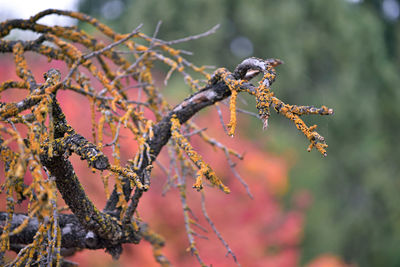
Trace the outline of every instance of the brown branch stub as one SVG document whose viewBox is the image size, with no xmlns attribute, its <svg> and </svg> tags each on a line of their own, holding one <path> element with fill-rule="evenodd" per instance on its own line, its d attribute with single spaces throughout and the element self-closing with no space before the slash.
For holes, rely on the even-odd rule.
<svg viewBox="0 0 400 267">
<path fill-rule="evenodd" d="M 89 166 L 93 167 L 98 170 L 104 170 L 109 167 L 109 163 L 108 159 L 102 152 L 97 149 L 97 147 L 82 136 L 78 134 L 74 133 L 75 134 L 67 134 L 64 139 L 65 147 L 70 151 L 75 153 L 81 157 L 81 160 L 88 160 Z"/>
</svg>

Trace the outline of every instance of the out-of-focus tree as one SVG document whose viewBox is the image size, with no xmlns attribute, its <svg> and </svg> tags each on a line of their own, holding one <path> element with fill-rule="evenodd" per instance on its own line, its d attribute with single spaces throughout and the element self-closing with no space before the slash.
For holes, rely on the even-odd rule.
<svg viewBox="0 0 400 267">
<path fill-rule="evenodd" d="M 316 201 L 308 213 L 307 225 L 303 250 L 304 262 L 323 252 L 340 253 L 347 261 L 356 262 L 362 266 L 375 265 L 396 266 L 400 261 L 400 254 L 396 252 L 400 242 L 398 219 L 400 215 L 398 174 L 400 170 L 398 162 L 400 147 L 397 137 L 399 131 L 400 107 L 399 73 L 400 52 L 399 0 L 346 0 L 324 1 L 313 0 L 301 1 L 292 0 L 278 1 L 206 1 L 196 2 L 175 0 L 165 1 L 105 1 L 95 9 L 92 1 L 84 0 L 81 5 L 83 11 L 103 14 L 103 6 L 118 3 L 123 7 L 115 17 L 102 16 L 104 20 L 110 21 L 116 29 L 126 29 L 142 21 L 149 28 L 154 27 L 158 20 L 163 20 L 163 36 L 182 36 L 206 29 L 217 23 L 222 25 L 217 37 L 190 44 L 195 58 L 219 65 L 233 66 L 236 60 L 251 55 L 262 57 L 278 57 L 289 63 L 280 68 L 285 78 L 276 82 L 278 95 L 297 103 L 317 103 L 322 100 L 338 110 L 334 121 L 327 123 L 316 120 L 325 129 L 329 129 L 329 138 L 334 145 L 329 160 L 317 165 L 317 157 L 302 157 L 292 171 L 292 189 L 307 187 L 312 190 Z M 291 125 L 273 121 L 281 126 L 270 129 L 284 134 L 269 141 L 268 147 L 283 151 L 287 147 L 286 128 Z M 247 133 L 255 138 L 256 133 Z M 293 140 L 293 146 L 300 141 Z"/>
</svg>

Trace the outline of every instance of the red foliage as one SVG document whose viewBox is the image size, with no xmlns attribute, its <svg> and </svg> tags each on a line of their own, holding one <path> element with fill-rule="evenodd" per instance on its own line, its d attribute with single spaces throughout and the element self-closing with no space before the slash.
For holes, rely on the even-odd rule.
<svg viewBox="0 0 400 267">
<path fill-rule="evenodd" d="M 192 142 L 197 150 L 231 189 L 231 194 L 227 195 L 214 188 L 206 188 L 206 203 L 210 217 L 238 257 L 240 263 L 246 266 L 296 266 L 299 258 L 299 245 L 302 235 L 304 213 L 302 209 L 284 210 L 276 198 L 284 193 L 288 186 L 288 165 L 285 160 L 262 151 L 253 143 L 238 137 L 233 139 L 226 137 L 222 130 L 215 112 L 211 111 L 196 120 L 201 126 L 214 125 L 217 129 L 209 128 L 208 133 L 218 140 L 242 153 L 246 152 L 245 160 L 237 162 L 238 170 L 249 185 L 254 196 L 253 200 L 248 197 L 244 188 L 233 176 L 223 153 L 204 144 L 199 138 L 193 137 Z M 196 260 L 186 250 L 188 243 L 185 231 L 181 205 L 177 189 L 172 189 L 163 197 L 162 192 L 167 177 L 156 166 L 153 173 L 151 189 L 144 194 L 139 205 L 139 212 L 144 221 L 148 222 L 152 229 L 161 234 L 167 242 L 163 252 L 177 266 L 188 266 L 197 265 Z M 189 188 L 188 199 L 191 208 L 199 219 L 199 223 L 207 229 L 207 234 L 194 227 L 197 232 L 206 235 L 210 240 L 196 239 L 200 254 L 205 262 L 214 266 L 230 266 L 234 264 L 230 256 L 224 257 L 226 251 L 204 219 L 200 209 L 200 194 Z M 79 104 L 76 95 L 60 93 L 60 101 L 68 120 L 77 131 L 90 139 L 90 120 L 88 112 L 88 101 L 83 98 Z M 153 257 L 150 245 L 143 242 L 139 245 L 126 245 L 120 261 L 122 266 L 158 266 Z M 101 207 L 105 202 L 103 185 L 97 175 L 93 175 L 87 168 L 86 163 L 77 159 L 73 163 L 90 197 Z M 84 251 L 71 258 L 86 265 L 106 266 L 111 265 L 111 258 L 102 252 Z M 125 136 L 122 140 L 121 150 L 122 162 L 133 156 L 136 151 L 136 145 Z M 160 154 L 161 160 L 167 166 L 163 159 L 164 154 Z M 188 185 L 194 182 L 189 180 Z"/>
<path fill-rule="evenodd" d="M 211 109 L 206 113 L 195 119 L 199 125 L 208 128 L 207 133 L 214 138 L 246 155 L 244 161 L 238 161 L 237 169 L 248 184 L 254 196 L 253 200 L 248 197 L 244 188 L 232 174 L 222 151 L 216 151 L 204 143 L 197 137 L 192 138 L 193 145 L 216 172 L 231 189 L 231 194 L 227 195 L 214 188 L 205 187 L 206 203 L 209 215 L 238 258 L 239 262 L 244 266 L 297 266 L 299 261 L 300 243 L 302 238 L 304 223 L 304 208 L 311 202 L 307 192 L 302 192 L 291 207 L 285 209 L 278 200 L 288 190 L 288 163 L 282 158 L 261 150 L 255 143 L 244 139 L 239 130 L 234 139 L 226 136 L 219 124 L 217 113 Z M 150 227 L 165 238 L 166 242 L 164 253 L 175 266 L 190 266 L 197 265 L 195 258 L 186 251 L 188 243 L 185 231 L 181 205 L 177 189 L 171 189 L 165 196 L 161 195 L 166 178 L 157 166 L 153 172 L 151 189 L 144 194 L 139 205 L 139 211 L 143 220 L 149 223 Z M 197 238 L 197 245 L 201 256 L 206 263 L 215 266 L 235 266 L 231 256 L 225 257 L 226 251 L 204 219 L 200 209 L 200 193 L 188 188 L 188 201 L 195 214 L 199 219 L 199 223 L 207 229 L 208 240 Z M 92 140 L 89 101 L 83 96 L 70 92 L 60 91 L 58 97 L 68 121 L 77 132 Z M 84 162 L 80 161 L 78 157 L 71 157 L 77 174 L 89 196 L 99 208 L 103 207 L 106 201 L 102 182 L 98 172 L 94 175 Z M 151 246 L 144 241 L 137 245 L 126 245 L 118 266 L 159 266 L 153 258 Z M 70 259 L 84 266 L 115 266 L 110 257 L 102 251 L 86 251 L 79 252 Z M 43 82 L 41 75 L 51 67 L 60 69 L 66 76 L 65 63 L 54 61 L 47 64 L 36 58 L 27 61 L 38 83 Z M 121 163 L 134 156 L 136 149 L 135 143 L 129 139 L 129 134 L 121 130 Z M 0 80 L 17 79 L 11 57 L 2 56 L 0 68 Z M 2 94 L 2 100 L 18 101 L 23 98 L 27 92 L 20 90 L 8 90 Z M 312 266 L 324 266 L 315 261 Z M 202 233 L 201 229 L 194 228 L 198 233 Z M 165 163 L 161 154 L 161 162 Z M 193 181 L 188 181 L 189 186 Z"/>
</svg>

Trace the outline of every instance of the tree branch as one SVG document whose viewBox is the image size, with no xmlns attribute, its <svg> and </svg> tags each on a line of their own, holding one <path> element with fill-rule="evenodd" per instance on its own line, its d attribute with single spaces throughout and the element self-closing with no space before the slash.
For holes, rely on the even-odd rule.
<svg viewBox="0 0 400 267">
<path fill-rule="evenodd" d="M 82 225 L 74 214 L 59 214 L 59 218 L 58 218 L 62 236 L 62 248 L 65 249 L 101 249 L 108 248 L 114 245 L 110 240 L 102 238 L 96 235 L 90 230 L 87 229 Z M 34 236 L 38 230 L 39 226 L 39 222 L 35 217 L 28 220 L 28 225 L 20 232 L 10 236 L 10 243 L 15 246 L 22 245 L 26 245 L 32 243 Z M 26 214 L 19 213 L 21 214 L 14 214 L 12 218 L 11 227 L 11 231 L 20 226 L 23 221 L 29 218 Z M 2 226 L 6 223 L 8 216 L 8 212 L 0 212 L 0 236 L 2 233 Z M 147 231 L 147 224 L 143 223 L 139 225 L 138 235 L 142 235 L 142 233 Z M 130 240 L 122 239 L 117 241 L 121 244 L 124 243 L 131 243 Z"/>
<path fill-rule="evenodd" d="M 8 81 L 0 84 L 0 91 L 15 87 L 29 89 L 29 93 L 23 101 L 12 103 L 0 103 L 0 120 L 8 122 L 12 127 L 0 126 L 1 130 L 11 136 L 7 141 L 0 138 L 2 159 L 5 163 L 6 179 L 0 191 L 6 188 L 6 212 L 0 212 L 0 263 L 6 250 L 10 248 L 19 252 L 14 262 L 20 265 L 29 265 L 43 262 L 59 264 L 61 250 L 86 248 L 93 249 L 105 248 L 115 259 L 122 253 L 122 243 L 139 243 L 142 237 L 152 244 L 156 260 L 165 266 L 170 262 L 159 253 L 164 241 L 133 218 L 141 197 L 149 187 L 152 165 L 173 134 L 174 139 L 170 146 L 178 152 L 185 151 L 191 162 L 182 156 L 179 166 L 194 166 L 183 170 L 177 185 L 180 190 L 191 249 L 198 256 L 199 262 L 203 264 L 194 246 L 194 234 L 190 231 L 183 179 L 198 167 L 198 177 L 213 177 L 222 184 L 208 165 L 202 161 L 181 132 L 181 126 L 201 110 L 231 96 L 230 101 L 231 120 L 228 125 L 229 135 L 233 135 L 236 123 L 236 97 L 240 91 L 256 97 L 259 116 L 267 127 L 270 107 L 294 122 L 296 126 L 310 141 L 309 151 L 314 147 L 326 156 L 325 139 L 315 131 L 316 126 L 308 127 L 298 116 L 308 114 L 331 115 L 334 111 L 323 106 L 319 107 L 289 105 L 276 98 L 270 88 L 276 77 L 275 66 L 281 64 L 281 60 L 249 58 L 240 63 L 232 73 L 223 68 L 217 70 L 212 77 L 205 70 L 205 66 L 199 68 L 179 55 L 183 51 L 172 48 L 168 45 L 200 38 L 213 33 L 217 26 L 202 34 L 167 42 L 156 39 L 159 23 L 152 38 L 138 31 L 140 26 L 130 34 L 120 35 L 97 20 L 83 13 L 48 9 L 26 20 L 10 20 L 0 24 L 0 39 L 14 29 L 32 30 L 43 35 L 32 41 L 14 41 L 0 40 L 0 52 L 13 53 L 17 74 L 24 82 Z M 68 158 L 72 151 L 88 162 L 89 166 L 102 171 L 107 170 L 117 174 L 115 186 L 103 212 L 99 211 L 84 190 Z M 87 96 L 91 101 L 93 144 L 70 126 L 56 99 L 57 89 L 70 89 Z M 171 109 L 155 85 L 151 72 L 154 61 L 161 61 L 171 68 L 166 77 L 165 82 L 175 70 L 181 73 L 192 89 L 199 90 Z M 28 67 L 24 56 L 26 51 L 34 51 L 51 59 L 62 59 L 71 69 L 62 82 L 59 70 L 51 69 L 45 74 L 45 83 L 39 86 Z M 64 15 L 89 23 L 113 41 L 107 46 L 100 41 L 75 27 L 47 26 L 35 23 L 42 17 L 51 14 Z M 121 167 L 119 145 L 119 129 L 123 125 L 130 130 L 139 147 L 135 158 L 125 167 Z M 140 91 L 136 102 L 129 100 L 123 89 L 125 82 L 119 80 L 130 76 L 142 84 L 147 98 L 142 104 Z M 114 165 L 102 152 L 104 129 L 107 125 L 111 127 Z M 15 214 L 15 194 L 20 202 L 24 197 L 29 199 L 28 214 Z M 132 64 L 116 52 L 115 47 L 123 43 L 137 60 Z M 58 214 L 56 203 L 58 190 L 73 214 Z M 105 87 L 98 94 L 80 68 L 85 69 Z M 190 76 L 188 71 L 193 71 L 202 75 L 209 81 L 204 88 Z M 144 108 L 137 108 L 140 103 L 156 115 L 156 123 L 145 117 Z M 13 122 L 23 123 L 29 132 L 21 136 Z M 258 86 L 252 85 L 249 81 L 260 73 L 264 75 Z M 30 172 L 33 178 L 31 184 L 25 185 L 24 174 Z M 114 71 L 102 57 L 110 59 L 118 67 Z M 14 142 L 18 145 L 18 153 L 8 149 L 8 145 Z M 148 47 L 130 39 L 131 37 L 149 42 Z M 232 168 L 234 164 L 229 159 L 229 151 L 221 145 Z M 91 58 L 98 58 L 102 71 L 92 62 Z M 230 253 L 229 248 L 213 226 L 214 230 Z M 102 116 L 96 121 L 96 105 Z M 108 193 L 108 178 L 104 178 L 104 183 Z M 44 41 L 52 42 L 55 46 L 45 46 Z M 84 49 L 73 45 L 77 43 L 83 45 Z M 29 109 L 32 113 L 26 114 L 20 113 Z M 201 184 L 195 188 L 201 191 Z M 208 138 L 208 143 L 215 144 Z"/>
<path fill-rule="evenodd" d="M 187 98 L 166 115 L 153 128 L 154 138 L 145 140 L 149 148 L 151 159 L 150 163 L 145 156 L 145 158 L 139 171 L 137 172 L 140 177 L 143 177 L 145 168 L 153 162 L 157 157 L 161 150 L 167 143 L 171 136 L 171 123 L 170 121 L 173 115 L 176 115 L 182 125 L 184 123 L 202 109 L 228 97 L 231 93 L 227 85 L 223 82 L 218 82 L 218 83 L 206 86 L 200 91 Z M 118 195 L 116 189 L 114 189 L 106 205 L 105 210 L 108 211 L 114 211 L 118 202 Z M 124 183 L 124 191 L 128 201 L 132 190 L 129 185 L 129 181 L 125 180 Z M 246 84 L 243 86 L 250 86 L 250 84 Z"/>
</svg>

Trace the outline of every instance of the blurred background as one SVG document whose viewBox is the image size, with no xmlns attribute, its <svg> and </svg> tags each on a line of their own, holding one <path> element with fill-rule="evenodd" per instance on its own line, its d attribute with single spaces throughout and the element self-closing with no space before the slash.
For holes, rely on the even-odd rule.
<svg viewBox="0 0 400 267">
<path fill-rule="evenodd" d="M 262 209 L 248 209 L 256 213 L 266 213 L 264 219 L 244 221 L 248 234 L 259 234 L 250 223 L 265 224 L 274 216 L 298 216 L 294 241 L 284 246 L 270 238 L 284 240 L 285 236 L 267 236 L 262 240 L 246 243 L 246 249 L 258 252 L 240 252 L 240 237 L 229 240 L 234 230 L 224 233 L 231 245 L 239 250 L 238 257 L 244 266 L 268 266 L 262 259 L 271 258 L 288 249 L 294 253 L 281 254 L 282 258 L 293 257 L 292 261 L 271 261 L 269 266 L 326 266 L 341 266 L 347 264 L 358 266 L 400 266 L 400 165 L 399 161 L 400 143 L 397 139 L 400 128 L 400 26 L 399 22 L 400 4 L 399 0 L 334 0 L 330 1 L 310 0 L 256 0 L 252 1 L 224 0 L 219 1 L 151 0 L 81 0 L 77 1 L 56 1 L 66 5 L 60 6 L 53 0 L 40 8 L 37 0 L 35 8 L 43 9 L 53 7 L 78 10 L 92 15 L 119 32 L 127 33 L 143 22 L 143 31 L 151 36 L 159 20 L 163 21 L 157 37 L 167 41 L 203 32 L 220 23 L 220 29 L 214 34 L 202 39 L 181 44 L 177 47 L 194 52 L 188 58 L 192 63 L 227 67 L 231 70 L 246 57 L 279 58 L 286 63 L 278 68 L 278 77 L 272 88 L 278 97 L 286 103 L 302 105 L 325 105 L 336 110 L 333 117 L 303 117 L 308 125 L 317 124 L 319 133 L 325 137 L 329 145 L 327 158 L 322 158 L 316 151 L 306 153 L 307 141 L 289 121 L 276 114 L 271 114 L 269 130 L 262 132 L 259 119 L 239 114 L 239 132 L 231 143 L 247 149 L 244 162 L 259 162 L 263 168 L 255 170 L 259 177 L 251 174 L 251 166 L 239 170 L 254 192 L 255 200 L 248 200 L 243 189 L 238 190 L 239 199 L 248 205 L 258 205 L 263 201 L 274 204 L 280 215 Z M 1 18 L 29 16 L 39 11 L 18 6 L 11 7 L 3 0 Z M 188 91 L 180 76 L 175 74 L 164 92 L 170 96 L 186 96 Z M 263 191 L 258 189 L 264 174 L 267 181 L 274 181 L 270 170 L 282 170 L 276 177 L 281 182 L 270 182 L 264 186 L 277 190 Z M 242 108 L 256 112 L 254 99 L 243 97 L 249 105 L 241 104 Z M 214 210 L 215 222 L 223 234 L 226 225 L 219 223 L 218 210 Z M 173 247 L 170 251 L 180 249 L 183 254 L 186 240 L 182 240 L 179 247 Z M 233 261 L 225 261 L 212 266 L 233 266 Z M 235 213 L 228 213 L 228 222 L 234 221 Z M 279 227 L 283 235 L 289 231 L 286 227 Z M 93 31 L 92 27 L 79 25 L 87 31 Z M 162 205 L 148 200 L 148 205 Z M 208 116 L 216 117 L 216 112 L 209 112 Z M 189 266 L 183 260 L 180 266 Z M 179 254 L 171 257 L 179 260 Z M 261 249 L 266 243 L 273 244 Z M 220 206 L 215 198 L 214 205 Z M 228 198 L 238 198 L 237 194 Z M 207 251 L 204 256 L 207 263 Z"/>
</svg>

